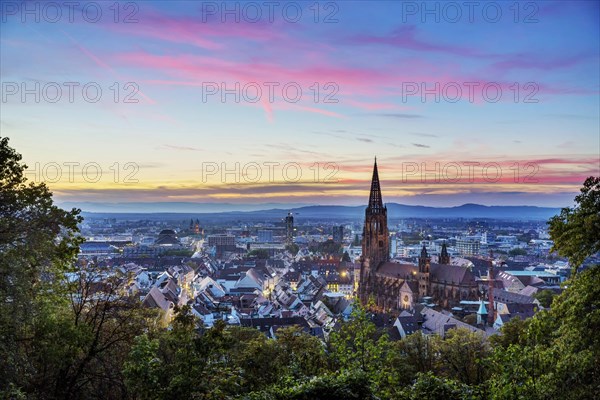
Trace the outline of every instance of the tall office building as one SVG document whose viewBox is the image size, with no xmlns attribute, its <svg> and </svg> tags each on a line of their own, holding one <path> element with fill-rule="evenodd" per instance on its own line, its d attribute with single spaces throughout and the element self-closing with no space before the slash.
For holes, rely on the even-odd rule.
<svg viewBox="0 0 600 400">
<path fill-rule="evenodd" d="M 344 227 L 342 226 L 333 226 L 333 230 L 332 234 L 334 243 L 341 243 L 343 242 L 344 232 Z"/>
<path fill-rule="evenodd" d="M 258 242 L 263 243 L 272 243 L 273 241 L 273 231 L 271 230 L 258 230 Z"/>
<path fill-rule="evenodd" d="M 285 218 L 286 238 L 285 242 L 287 246 L 293 244 L 293 243 L 294 220 L 293 215 L 290 211 L 286 217 Z"/>
<path fill-rule="evenodd" d="M 215 234 L 213 235 L 209 235 L 208 238 L 208 245 L 211 246 L 235 246 L 235 236 L 231 235 L 223 234 Z"/>
<path fill-rule="evenodd" d="M 479 254 L 480 248 L 480 244 L 479 238 L 466 236 L 461 238 L 457 239 L 456 244 L 456 248 L 460 255 L 465 256 L 474 256 Z"/>
</svg>

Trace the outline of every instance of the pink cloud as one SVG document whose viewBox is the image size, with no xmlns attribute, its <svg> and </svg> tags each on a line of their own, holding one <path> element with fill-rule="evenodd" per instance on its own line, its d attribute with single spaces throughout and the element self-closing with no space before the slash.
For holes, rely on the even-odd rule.
<svg viewBox="0 0 600 400">
<path fill-rule="evenodd" d="M 128 67 L 141 68 L 157 72 L 162 75 L 144 82 L 152 84 L 199 87 L 205 82 L 224 83 L 232 89 L 237 81 L 242 86 L 249 83 L 277 82 L 279 86 L 274 89 L 278 103 L 281 99 L 281 88 L 288 83 L 295 83 L 302 87 L 304 94 L 302 104 L 306 111 L 311 111 L 309 103 L 314 94 L 314 84 L 318 82 L 320 101 L 327 95 L 332 95 L 339 100 L 340 105 L 364 110 L 405 109 L 399 103 L 421 99 L 422 84 L 429 90 L 437 86 L 438 98 L 446 101 L 444 96 L 456 97 L 455 88 L 460 87 L 459 101 L 466 101 L 481 105 L 488 103 L 515 101 L 514 81 L 504 80 L 488 81 L 473 73 L 463 73 L 458 66 L 442 66 L 422 61 L 407 63 L 400 74 L 393 64 L 382 67 L 364 67 L 343 65 L 339 60 L 332 61 L 324 54 L 316 66 L 312 61 L 289 64 L 283 58 L 271 62 L 267 58 L 259 60 L 239 60 L 239 48 L 228 47 L 221 50 L 218 56 L 186 54 L 153 54 L 143 51 L 115 54 L 114 59 Z M 520 82 L 518 101 L 523 102 L 526 96 L 531 100 L 541 101 L 544 96 L 553 95 L 598 93 L 598 90 L 561 87 L 537 82 L 525 88 L 526 82 Z M 407 97 L 402 94 L 412 84 L 417 84 L 418 92 Z M 272 121 L 275 108 L 264 108 L 268 119 Z M 425 98 L 434 101 L 433 94 Z M 373 102 L 363 99 L 376 98 Z"/>
<path fill-rule="evenodd" d="M 215 51 L 227 48 L 226 40 L 233 39 L 258 42 L 268 42 L 287 41 L 292 40 L 281 27 L 279 21 L 271 23 L 266 20 L 254 22 L 243 19 L 236 21 L 232 18 L 228 18 L 226 22 L 205 16 L 201 11 L 192 11 L 187 15 L 167 15 L 158 10 L 150 9 L 146 6 L 138 18 L 139 22 L 135 24 L 107 24 L 105 27 L 119 33 L 157 39 L 169 42 L 195 46 L 203 49 Z"/>
<path fill-rule="evenodd" d="M 273 122 L 274 121 L 274 117 L 272 108 L 271 104 L 266 97 L 262 97 L 261 99 L 261 103 L 265 111 L 266 115 L 266 116 L 269 122 Z"/>
</svg>

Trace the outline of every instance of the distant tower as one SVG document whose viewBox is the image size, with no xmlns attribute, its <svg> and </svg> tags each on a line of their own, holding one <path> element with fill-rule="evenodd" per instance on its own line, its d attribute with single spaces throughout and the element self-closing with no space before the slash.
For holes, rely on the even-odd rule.
<svg viewBox="0 0 600 400">
<path fill-rule="evenodd" d="M 439 259 L 439 264 L 449 265 L 450 263 L 450 257 L 448 253 L 446 244 L 445 241 L 442 245 L 441 253 Z"/>
<path fill-rule="evenodd" d="M 359 289 L 360 299 L 365 305 L 368 300 L 369 295 L 372 290 L 370 278 L 380 264 L 389 261 L 389 233 L 387 225 L 387 209 L 383 204 L 376 160 L 375 158 L 368 206 L 365 211 L 365 220 L 363 230 L 360 284 Z"/>
<path fill-rule="evenodd" d="M 418 262 L 419 266 L 419 276 L 418 274 L 419 282 L 419 297 L 421 298 L 430 295 L 430 265 L 431 259 L 428 254 L 425 246 L 423 246 Z"/>
<path fill-rule="evenodd" d="M 332 232 L 333 242 L 336 243 L 341 243 L 343 242 L 344 232 L 344 227 L 345 226 L 342 225 L 338 226 L 333 226 Z"/>
<path fill-rule="evenodd" d="M 293 244 L 293 240 L 294 220 L 293 215 L 290 211 L 285 218 L 286 238 L 285 242 L 287 246 Z"/>
</svg>

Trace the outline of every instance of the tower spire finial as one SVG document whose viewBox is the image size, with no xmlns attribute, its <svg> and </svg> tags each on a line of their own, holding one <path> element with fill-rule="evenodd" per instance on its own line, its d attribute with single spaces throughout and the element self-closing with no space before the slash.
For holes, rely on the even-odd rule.
<svg viewBox="0 0 600 400">
<path fill-rule="evenodd" d="M 384 207 L 382 200 L 380 184 L 379 180 L 377 162 L 375 157 L 371 187 L 369 199 L 368 209 L 372 213 L 381 213 Z"/>
<path fill-rule="evenodd" d="M 442 245 L 441 250 L 441 251 L 438 262 L 440 264 L 450 264 L 450 257 L 447 248 L 446 242 L 445 239 Z"/>
</svg>

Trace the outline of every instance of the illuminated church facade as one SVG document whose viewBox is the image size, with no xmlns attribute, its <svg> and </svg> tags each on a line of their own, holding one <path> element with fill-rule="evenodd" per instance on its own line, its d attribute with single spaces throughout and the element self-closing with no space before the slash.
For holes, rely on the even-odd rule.
<svg viewBox="0 0 600 400">
<path fill-rule="evenodd" d="M 376 159 L 375 160 L 368 205 L 365 211 L 365 217 L 362 242 L 362 250 L 358 296 L 361 302 L 366 305 L 373 301 L 372 307 L 380 311 L 393 312 L 411 308 L 414 304 L 422 301 L 426 297 L 430 297 L 433 302 L 445 308 L 456 306 L 463 300 L 478 300 L 478 284 L 475 276 L 468 268 L 451 264 L 445 243 L 437 262 L 433 264 L 424 246 L 417 265 L 390 261 L 389 234 L 387 223 L 387 208 L 383 203 Z"/>
</svg>

